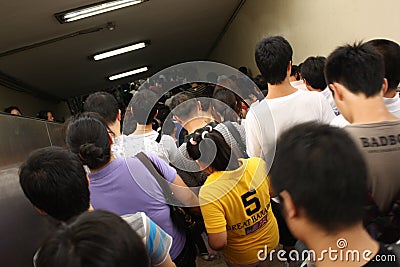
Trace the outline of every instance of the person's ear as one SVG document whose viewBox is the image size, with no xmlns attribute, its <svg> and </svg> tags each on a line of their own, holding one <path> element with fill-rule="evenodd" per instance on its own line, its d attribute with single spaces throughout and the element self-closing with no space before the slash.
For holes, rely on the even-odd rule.
<svg viewBox="0 0 400 267">
<path fill-rule="evenodd" d="M 281 205 L 283 205 L 283 208 L 285 219 L 292 219 L 298 216 L 298 214 L 297 209 L 289 192 L 285 190 L 283 190 L 279 195 L 281 196 L 282 200 Z"/>
<path fill-rule="evenodd" d="M 344 92 L 343 87 L 343 86 L 338 83 L 334 82 L 334 83 L 328 85 L 330 89 L 331 89 L 333 94 L 338 100 L 343 101 Z"/>
<path fill-rule="evenodd" d="M 110 145 L 114 144 L 113 138 L 111 133 L 108 133 L 108 136 Z"/>
<path fill-rule="evenodd" d="M 118 108 L 118 112 L 117 119 L 119 121 L 121 121 L 122 117 L 120 108 L 119 110 Z"/>
<path fill-rule="evenodd" d="M 292 66 L 292 61 L 289 61 L 288 65 L 287 66 L 287 72 L 289 73 L 289 77 L 291 72 Z"/>
<path fill-rule="evenodd" d="M 34 207 L 39 214 L 43 215 L 47 215 L 47 213 L 41 209 L 40 209 L 35 206 L 36 207 Z"/>
<path fill-rule="evenodd" d="M 383 96 L 387 93 L 388 89 L 388 82 L 386 78 L 384 78 L 383 81 L 381 91 Z"/>
<path fill-rule="evenodd" d="M 173 119 L 181 125 L 183 126 L 184 124 L 182 120 L 178 117 L 175 115 L 173 115 Z"/>
<path fill-rule="evenodd" d="M 202 111 L 202 106 L 200 101 L 197 101 L 197 105 L 198 111 Z"/>
</svg>

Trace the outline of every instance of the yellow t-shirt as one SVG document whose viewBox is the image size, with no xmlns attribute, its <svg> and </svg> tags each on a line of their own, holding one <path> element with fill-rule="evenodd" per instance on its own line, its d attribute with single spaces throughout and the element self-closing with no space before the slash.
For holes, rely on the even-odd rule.
<svg viewBox="0 0 400 267">
<path fill-rule="evenodd" d="M 241 165 L 238 169 L 231 171 L 221 171 L 212 173 L 207 179 L 205 183 L 200 190 L 199 196 L 201 208 L 205 223 L 206 228 L 208 233 L 219 233 L 227 231 L 227 247 L 223 250 L 223 254 L 230 263 L 239 264 L 251 264 L 259 261 L 257 256 L 259 250 L 264 250 L 266 245 L 269 251 L 273 249 L 278 245 L 279 239 L 278 225 L 271 209 L 269 191 L 269 180 L 267 175 L 265 162 L 259 158 L 250 158 L 248 159 L 240 159 Z"/>
</svg>

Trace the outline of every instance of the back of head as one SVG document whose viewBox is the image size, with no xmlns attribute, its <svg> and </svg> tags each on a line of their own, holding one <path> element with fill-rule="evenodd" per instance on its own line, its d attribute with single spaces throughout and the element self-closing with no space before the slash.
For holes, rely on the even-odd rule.
<svg viewBox="0 0 400 267">
<path fill-rule="evenodd" d="M 206 126 L 195 131 L 191 139 L 187 142 L 187 146 L 186 146 L 188 154 L 193 160 L 197 160 L 201 162 L 206 165 L 210 165 L 214 169 L 218 171 L 233 170 L 238 167 L 238 163 L 237 159 L 229 146 L 222 135 L 217 131 L 213 130 L 211 126 Z"/>
<path fill-rule="evenodd" d="M 106 92 L 97 92 L 88 96 L 84 104 L 84 112 L 95 112 L 100 114 L 108 124 L 114 123 L 117 118 L 119 111 L 118 104 L 114 96 Z"/>
<path fill-rule="evenodd" d="M 191 118 L 197 114 L 197 102 L 196 98 L 194 98 L 192 94 L 187 92 L 182 92 L 180 93 L 179 93 L 173 97 L 171 103 L 170 108 L 173 114 L 183 120 L 186 120 Z"/>
<path fill-rule="evenodd" d="M 151 124 L 157 112 L 156 104 L 158 99 L 157 95 L 152 90 L 145 89 L 136 93 L 132 99 L 131 104 L 134 118 L 138 123 L 142 125 L 146 125 Z"/>
<path fill-rule="evenodd" d="M 392 41 L 384 39 L 375 39 L 364 43 L 371 46 L 383 56 L 384 63 L 385 67 L 385 77 L 388 82 L 388 90 L 395 90 L 399 84 L 400 80 L 400 45 Z"/>
<path fill-rule="evenodd" d="M 18 107 L 16 106 L 10 106 L 4 109 L 5 114 L 6 113 L 9 113 L 15 115 L 22 115 L 22 113 Z M 47 120 L 47 117 L 46 118 Z"/>
<path fill-rule="evenodd" d="M 303 79 L 305 79 L 310 86 L 315 89 L 325 90 L 323 89 L 325 89 L 327 85 L 325 80 L 324 71 L 324 67 L 326 59 L 327 58 L 323 57 L 317 56 L 319 57 L 310 57 L 306 59 L 302 65 L 301 70 L 301 74 Z"/>
<path fill-rule="evenodd" d="M 292 57 L 293 53 L 292 48 L 286 39 L 280 36 L 272 36 L 262 39 L 256 46 L 255 57 L 256 63 L 261 73 L 268 83 L 275 85 L 283 82 L 287 76 L 287 72 L 288 64 L 292 61 Z"/>
<path fill-rule="evenodd" d="M 40 110 L 37 115 L 37 118 L 45 120 L 48 120 L 48 112 L 51 112 L 48 110 Z"/>
<path fill-rule="evenodd" d="M 308 220 L 330 233 L 352 226 L 362 221 L 363 213 L 363 207 L 367 194 L 367 173 L 366 166 L 361 155 L 353 141 L 343 129 L 315 123 L 304 123 L 296 126 L 283 133 L 279 139 L 273 164 L 270 173 L 272 185 L 277 194 L 285 190 L 289 193 L 297 210 L 303 210 Z"/>
<path fill-rule="evenodd" d="M 101 121 L 93 116 L 89 113 L 84 113 L 76 116 L 69 121 L 66 132 L 66 142 L 68 147 L 73 153 L 77 154 L 84 164 L 88 166 L 91 169 L 96 169 L 104 166 L 111 160 L 111 138 L 108 133 L 106 125 Z"/>
<path fill-rule="evenodd" d="M 86 173 L 80 160 L 76 155 L 60 147 L 48 147 L 39 149 L 30 154 L 26 161 L 21 165 L 19 174 L 20 180 L 20 184 L 26 196 L 32 204 L 49 215 L 59 220 L 65 221 L 88 210 L 90 198 Z"/>
<path fill-rule="evenodd" d="M 81 215 L 67 225 L 63 225 L 46 239 L 39 251 L 38 256 L 35 262 L 35 266 L 40 267 L 52 267 L 56 266 L 65 267 L 89 267 L 93 266 L 100 267 L 148 267 L 150 266 L 145 247 L 141 239 L 135 231 L 120 217 L 110 212 L 106 211 L 97 210 L 92 212 L 87 212 Z"/>
<path fill-rule="evenodd" d="M 214 110 L 220 114 L 223 117 L 224 121 L 238 121 L 239 117 L 240 109 L 241 107 L 240 102 L 238 103 L 236 95 L 230 90 L 225 88 L 221 88 L 214 93 L 213 98 L 213 106 Z"/>
<path fill-rule="evenodd" d="M 382 56 L 371 47 L 364 44 L 355 44 L 353 45 L 347 45 L 339 47 L 332 52 L 326 60 L 325 69 L 325 77 L 328 84 L 339 83 L 355 94 L 361 93 L 368 97 L 375 96 L 381 92 L 384 76 L 384 64 Z"/>
</svg>

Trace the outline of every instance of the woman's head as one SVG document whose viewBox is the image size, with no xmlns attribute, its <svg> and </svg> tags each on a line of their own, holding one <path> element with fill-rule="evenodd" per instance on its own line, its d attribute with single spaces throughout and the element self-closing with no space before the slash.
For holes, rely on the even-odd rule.
<svg viewBox="0 0 400 267">
<path fill-rule="evenodd" d="M 189 155 L 193 160 L 197 160 L 203 165 L 207 166 L 207 165 L 211 166 L 213 170 L 220 171 L 233 170 L 238 167 L 238 163 L 237 159 L 232 151 L 230 146 L 226 142 L 222 135 L 217 131 L 213 130 L 211 126 L 206 126 L 206 127 L 196 130 L 192 136 L 187 143 L 187 150 Z"/>
<path fill-rule="evenodd" d="M 85 165 L 86 165 L 91 169 L 96 169 L 102 167 L 110 161 L 111 157 L 111 147 L 112 139 L 108 132 L 107 127 L 103 121 L 90 113 L 84 113 L 75 117 L 69 121 L 66 132 L 66 141 L 67 145 L 72 152 L 77 154 Z"/>
<path fill-rule="evenodd" d="M 239 100 L 238 102 L 238 97 L 230 89 L 222 88 L 214 92 L 213 99 L 213 111 L 217 113 L 213 116 L 220 116 L 223 121 L 236 121 L 240 118 L 241 110 L 241 104 Z"/>
</svg>

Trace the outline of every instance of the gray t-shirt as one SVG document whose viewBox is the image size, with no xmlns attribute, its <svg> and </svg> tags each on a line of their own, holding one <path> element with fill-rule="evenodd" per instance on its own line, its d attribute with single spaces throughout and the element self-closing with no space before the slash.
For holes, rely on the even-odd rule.
<svg viewBox="0 0 400 267">
<path fill-rule="evenodd" d="M 364 156 L 367 164 L 369 173 L 368 186 L 376 203 L 381 211 L 387 211 L 395 197 L 400 191 L 400 179 L 398 173 L 398 162 L 400 158 L 400 121 L 387 121 L 383 122 L 366 124 L 354 124 L 345 127 L 345 130 L 351 135 Z"/>
</svg>

